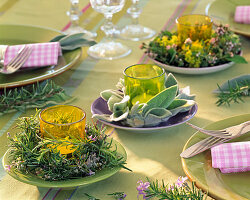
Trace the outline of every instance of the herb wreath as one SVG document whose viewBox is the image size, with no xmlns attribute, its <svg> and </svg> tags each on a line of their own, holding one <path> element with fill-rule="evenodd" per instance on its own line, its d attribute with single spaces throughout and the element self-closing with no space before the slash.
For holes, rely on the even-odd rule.
<svg viewBox="0 0 250 200">
<path fill-rule="evenodd" d="M 48 138 L 42 138 L 40 134 L 39 120 L 37 118 L 38 111 L 34 116 L 20 118 L 17 127 L 20 131 L 13 137 L 8 136 L 10 143 L 10 150 L 9 155 L 12 161 L 10 165 L 4 167 L 8 170 L 16 170 L 24 174 L 33 174 L 42 179 L 48 181 L 53 181 L 64 180 L 83 177 L 94 175 L 98 171 L 105 168 L 121 167 L 131 171 L 131 170 L 125 167 L 125 157 L 118 153 L 117 148 L 114 148 L 112 141 L 105 133 L 105 128 L 99 128 L 94 125 L 87 124 L 85 129 L 86 135 L 85 139 L 74 138 L 59 140 Z M 73 153 L 64 155 L 60 154 L 60 151 L 56 148 L 60 145 L 69 145 L 75 149 Z"/>
</svg>

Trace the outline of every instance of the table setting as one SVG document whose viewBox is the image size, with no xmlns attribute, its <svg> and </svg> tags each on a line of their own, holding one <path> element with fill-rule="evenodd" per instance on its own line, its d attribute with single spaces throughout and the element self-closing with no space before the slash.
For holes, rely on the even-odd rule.
<svg viewBox="0 0 250 200">
<path fill-rule="evenodd" d="M 150 0 L 65 0 L 45 1 L 39 5 L 31 0 L 10 1 L 4 0 L 0 4 L 0 139 L 1 145 L 0 188 L 0 199 L 31 199 L 50 200 L 68 199 L 104 200 L 167 199 L 237 199 L 244 200 L 250 198 L 250 137 L 250 115 L 249 111 L 250 81 L 249 1 L 240 1 L 180 0 L 169 2 L 162 0 L 158 2 Z"/>
</svg>

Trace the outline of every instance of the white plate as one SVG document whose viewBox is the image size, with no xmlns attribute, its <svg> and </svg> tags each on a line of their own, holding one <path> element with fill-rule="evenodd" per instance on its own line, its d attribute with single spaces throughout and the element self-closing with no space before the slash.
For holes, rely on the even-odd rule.
<svg viewBox="0 0 250 200">
<path fill-rule="evenodd" d="M 162 67 L 168 71 L 166 72 L 173 72 L 183 74 L 197 75 L 204 74 L 208 74 L 224 70 L 230 67 L 234 64 L 235 64 L 234 62 L 230 62 L 225 64 L 220 65 L 211 67 L 195 68 L 188 68 L 172 66 L 164 64 L 149 57 L 148 58 L 156 64 Z"/>
</svg>

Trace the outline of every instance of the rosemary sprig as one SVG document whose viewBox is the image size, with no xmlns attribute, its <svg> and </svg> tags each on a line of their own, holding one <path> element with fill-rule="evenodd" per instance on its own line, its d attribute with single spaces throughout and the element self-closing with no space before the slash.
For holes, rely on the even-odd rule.
<svg viewBox="0 0 250 200">
<path fill-rule="evenodd" d="M 94 197 L 86 193 L 84 193 L 88 198 L 88 200 L 101 200 L 99 199 Z"/>
<path fill-rule="evenodd" d="M 73 100 L 73 98 L 65 93 L 64 89 L 61 87 L 57 85 L 52 81 L 45 81 L 41 83 L 38 82 L 35 84 L 30 85 L 19 88 L 11 89 L 6 89 L 6 87 L 0 96 L 0 115 L 7 113 L 18 111 L 24 112 L 29 108 L 40 108 L 44 107 L 48 105 L 53 105 L 61 103 L 66 103 Z"/>
<path fill-rule="evenodd" d="M 245 101 L 241 98 L 244 96 L 250 96 L 250 82 L 248 81 L 241 81 L 235 82 L 234 86 L 231 85 L 229 81 L 228 82 L 228 90 L 224 91 L 226 90 L 221 89 L 221 88 L 217 83 L 218 88 L 220 92 L 218 96 L 219 99 L 218 99 L 216 103 L 218 107 L 225 104 L 229 106 L 232 102 L 237 103 L 243 102 Z"/>
<path fill-rule="evenodd" d="M 12 162 L 8 167 L 12 170 L 16 170 L 26 174 L 34 174 L 42 179 L 51 181 L 56 180 L 64 180 L 94 175 L 98 171 L 104 168 L 122 167 L 127 169 L 124 165 L 126 164 L 122 155 L 118 153 L 111 140 L 107 140 L 107 135 L 104 133 L 106 129 L 99 129 L 92 125 L 87 124 L 85 129 L 86 139 L 65 137 L 63 141 L 55 138 L 41 138 L 39 121 L 37 118 L 38 112 L 33 116 L 20 118 L 17 127 L 20 131 L 13 137 L 9 137 L 10 145 L 11 149 L 10 154 Z M 66 146 L 73 146 L 74 152 L 70 154 L 62 155 L 58 149 L 58 147 L 63 145 Z"/>
<path fill-rule="evenodd" d="M 202 192 L 201 190 L 196 188 L 194 184 L 194 182 L 192 182 L 192 187 L 191 187 L 186 183 L 186 179 L 182 177 L 183 178 L 179 177 L 179 178 L 175 184 L 171 185 L 165 184 L 163 180 L 161 186 L 158 181 L 158 180 L 154 181 L 150 181 L 147 177 L 147 182 L 143 183 L 142 181 L 137 182 L 140 184 L 137 188 L 138 192 L 138 195 L 142 195 L 144 200 L 145 199 L 152 199 L 152 198 L 161 200 L 165 199 L 178 200 L 185 200 L 189 199 L 196 200 L 202 200 L 206 199 L 207 195 Z"/>
<path fill-rule="evenodd" d="M 123 192 L 113 192 L 115 193 L 107 194 L 107 195 L 111 196 L 116 200 L 124 200 L 125 199 L 127 195 Z"/>
</svg>

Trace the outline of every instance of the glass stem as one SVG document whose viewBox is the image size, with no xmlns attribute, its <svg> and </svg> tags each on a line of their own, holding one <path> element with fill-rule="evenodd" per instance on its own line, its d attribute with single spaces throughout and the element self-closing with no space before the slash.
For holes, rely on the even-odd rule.
<svg viewBox="0 0 250 200">
<path fill-rule="evenodd" d="M 71 5 L 70 10 L 68 13 L 68 14 L 70 17 L 70 19 L 72 26 L 79 26 L 79 17 L 80 13 L 79 8 L 79 0 L 69 0 L 71 1 Z"/>
<path fill-rule="evenodd" d="M 141 15 L 141 9 L 139 7 L 139 0 L 132 0 L 132 5 L 129 9 L 128 7 L 127 13 L 131 16 L 132 20 L 132 24 L 134 25 L 138 25 L 139 23 L 139 19 L 138 21 L 139 17 L 140 13 Z"/>
<path fill-rule="evenodd" d="M 104 13 L 105 19 L 105 21 L 102 27 L 101 28 L 102 32 L 103 30 L 106 36 L 106 40 L 111 41 L 114 36 L 114 35 L 116 31 L 116 29 L 113 23 L 112 22 L 112 18 L 113 14 L 111 13 L 106 13 L 105 15 Z"/>
</svg>

